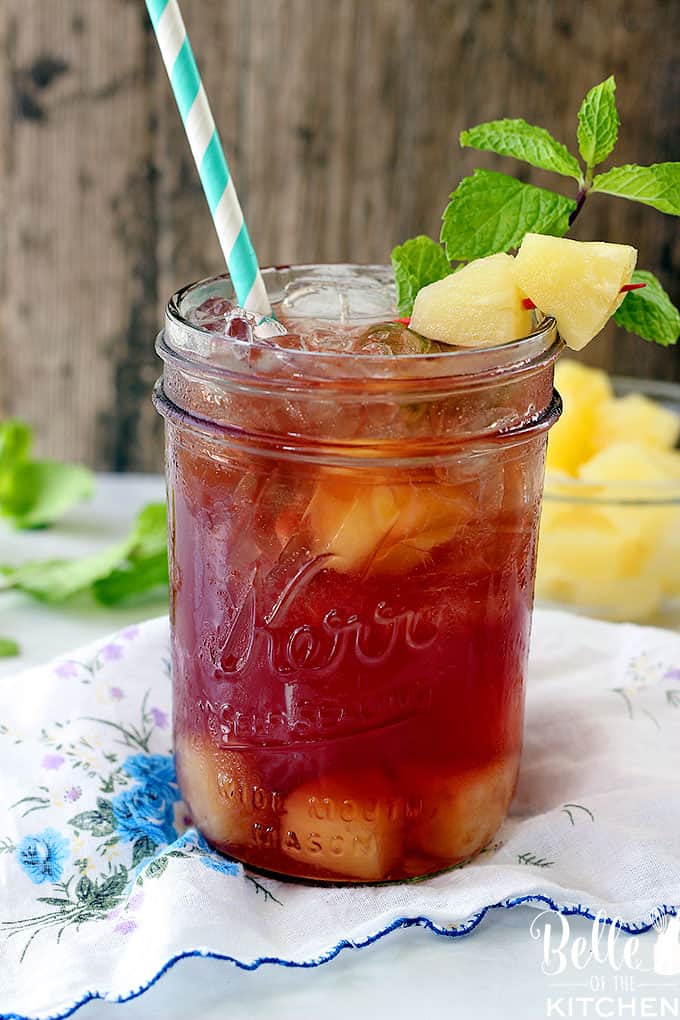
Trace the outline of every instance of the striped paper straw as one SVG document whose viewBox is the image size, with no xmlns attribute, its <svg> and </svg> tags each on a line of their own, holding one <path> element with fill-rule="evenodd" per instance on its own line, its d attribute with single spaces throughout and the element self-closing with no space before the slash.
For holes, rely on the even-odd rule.
<svg viewBox="0 0 680 1020">
<path fill-rule="evenodd" d="M 205 90 L 200 77 L 177 0 L 145 0 L 148 10 L 213 220 L 220 244 L 226 260 L 239 305 L 245 309 L 260 315 L 271 316 L 271 309 L 257 261 Z"/>
</svg>

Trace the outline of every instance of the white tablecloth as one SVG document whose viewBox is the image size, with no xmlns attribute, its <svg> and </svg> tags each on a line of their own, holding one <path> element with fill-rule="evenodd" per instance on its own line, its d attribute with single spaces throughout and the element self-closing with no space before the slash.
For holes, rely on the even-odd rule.
<svg viewBox="0 0 680 1020">
<path fill-rule="evenodd" d="M 197 959 L 180 962 L 143 995 L 124 1006 L 93 1001 L 79 1009 L 78 1020 L 152 1018 L 221 1017 L 230 1020 L 319 1016 L 332 1020 L 352 1014 L 376 1018 L 415 1015 L 425 1020 L 444 1017 L 530 1019 L 552 1016 L 635 1016 L 680 1015 L 660 1012 L 660 997 L 680 996 L 680 977 L 660 977 L 652 972 L 655 931 L 641 937 L 637 957 L 643 968 L 635 973 L 625 967 L 617 975 L 610 964 L 591 961 L 582 971 L 569 963 L 562 975 L 552 976 L 542 973 L 543 943 L 529 935 L 535 910 L 520 907 L 494 913 L 468 937 L 449 940 L 414 928 L 359 951 L 346 950 L 332 962 L 313 970 L 293 970 L 265 966 L 254 972 L 239 971 L 227 963 Z M 163 481 L 158 477 L 99 476 L 95 502 L 75 509 L 57 529 L 19 535 L 0 530 L 0 562 L 19 562 L 24 558 L 80 555 L 120 537 L 143 502 L 163 497 Z M 0 678 L 163 610 L 159 602 L 117 611 L 85 605 L 51 609 L 14 594 L 2 596 L 0 633 L 16 637 L 22 643 L 22 659 L 0 660 Z M 591 941 L 593 925 L 584 919 L 571 918 L 569 948 L 579 936 Z"/>
</svg>

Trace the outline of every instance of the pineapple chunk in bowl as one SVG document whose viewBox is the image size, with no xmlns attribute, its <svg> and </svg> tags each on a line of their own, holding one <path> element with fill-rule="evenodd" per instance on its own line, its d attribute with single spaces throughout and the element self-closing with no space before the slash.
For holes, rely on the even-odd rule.
<svg viewBox="0 0 680 1020">
<path fill-rule="evenodd" d="M 558 367 L 555 384 L 563 397 L 566 413 L 549 440 L 535 592 L 538 604 L 568 608 L 603 619 L 639 622 L 680 629 L 680 450 L 677 445 L 680 434 L 680 385 L 607 376 L 566 359 Z"/>
</svg>

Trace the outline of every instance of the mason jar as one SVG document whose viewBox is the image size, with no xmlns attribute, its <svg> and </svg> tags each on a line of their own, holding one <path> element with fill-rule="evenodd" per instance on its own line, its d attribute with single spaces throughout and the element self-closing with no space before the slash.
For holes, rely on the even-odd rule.
<svg viewBox="0 0 680 1020">
<path fill-rule="evenodd" d="M 524 692 L 547 431 L 560 412 L 552 368 L 560 347 L 553 319 L 544 320 L 527 338 L 492 348 L 394 354 L 369 346 L 359 355 L 344 338 L 396 316 L 391 271 L 384 267 L 298 266 L 263 271 L 275 314 L 296 335 L 254 341 L 232 316 L 232 337 L 217 336 L 209 316 L 230 311 L 234 298 L 228 277 L 216 277 L 187 287 L 171 298 L 157 348 L 165 366 L 154 400 L 165 420 L 170 542 L 174 733 L 179 784 L 195 824 L 215 848 L 259 870 L 320 881 L 381 882 L 430 874 L 458 864 L 490 846 L 512 800 L 521 756 Z"/>
</svg>

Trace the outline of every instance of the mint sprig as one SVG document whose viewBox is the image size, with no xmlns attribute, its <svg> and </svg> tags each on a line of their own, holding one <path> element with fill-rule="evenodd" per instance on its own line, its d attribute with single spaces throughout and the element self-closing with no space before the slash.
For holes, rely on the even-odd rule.
<svg viewBox="0 0 680 1020">
<path fill-rule="evenodd" d="M 405 316 L 410 314 L 417 292 L 423 287 L 438 280 L 451 273 L 451 266 L 444 252 L 439 244 L 426 235 L 419 235 L 392 250 L 392 261 L 397 287 L 399 312 Z"/>
<path fill-rule="evenodd" d="M 603 162 L 612 152 L 618 138 L 619 118 L 615 100 L 615 78 L 611 76 L 589 91 L 583 101 L 578 113 L 578 125 L 577 136 L 579 151 L 588 171 Z"/>
<path fill-rule="evenodd" d="M 30 561 L 15 567 L 0 567 L 0 590 L 21 590 L 44 602 L 61 603 L 88 590 L 98 602 L 108 605 L 113 605 L 156 589 L 167 589 L 168 579 L 166 509 L 165 503 L 148 504 L 138 515 L 128 535 L 121 541 L 80 559 L 68 560 Z"/>
<path fill-rule="evenodd" d="M 546 129 L 529 124 L 522 119 L 502 119 L 481 124 L 460 133 L 460 145 L 515 158 L 537 168 L 555 172 L 575 179 L 580 182 L 582 178 L 581 168 L 578 161 L 565 146 L 556 140 Z"/>
<path fill-rule="evenodd" d="M 616 84 L 612 75 L 587 93 L 578 112 L 577 143 L 584 165 L 543 127 L 532 125 L 519 118 L 496 120 L 481 124 L 460 133 L 460 145 L 518 159 L 529 165 L 577 180 L 578 188 L 574 199 L 548 189 L 534 187 L 502 173 L 479 169 L 458 184 L 443 214 L 440 239 L 444 247 L 446 262 L 464 262 L 518 248 L 527 232 L 564 236 L 581 212 L 591 192 L 609 194 L 646 204 L 664 213 L 680 216 L 680 163 L 663 163 L 646 166 L 628 164 L 594 175 L 594 170 L 612 154 L 618 137 L 619 119 L 615 98 Z M 680 332 L 680 314 L 653 274 L 641 271 L 633 277 L 646 284 L 645 289 L 628 293 L 615 316 L 618 324 L 643 338 L 664 345 L 675 343 Z M 400 314 L 410 314 L 415 296 L 437 273 L 444 277 L 451 269 L 435 252 L 431 239 L 416 238 L 395 248 L 392 255 Z"/>
<path fill-rule="evenodd" d="M 75 504 L 90 497 L 94 490 L 94 479 L 91 471 L 80 465 L 66 464 L 52 460 L 35 460 L 31 457 L 32 433 L 28 426 L 17 420 L 10 419 L 0 424 L 0 515 L 6 517 L 16 528 L 32 528 L 45 526 L 53 523 Z"/>
<path fill-rule="evenodd" d="M 680 313 L 657 278 L 650 271 L 636 270 L 633 274 L 632 283 L 645 283 L 644 288 L 629 292 L 615 313 L 614 317 L 617 324 L 636 335 L 664 346 L 669 346 L 676 343 L 680 334 Z"/>
<path fill-rule="evenodd" d="M 556 193 L 521 182 L 505 174 L 486 170 L 476 170 L 472 176 L 464 178 L 450 197 L 450 201 L 444 212 L 441 238 L 448 260 L 467 261 L 518 247 L 527 232 L 532 232 L 563 236 L 569 228 L 569 217 L 576 205 L 574 201 Z"/>
<path fill-rule="evenodd" d="M 632 164 L 615 167 L 604 173 L 596 175 L 592 183 L 592 191 L 625 198 L 651 206 L 661 212 L 680 216 L 680 163 L 669 162 L 644 166 Z"/>
</svg>

